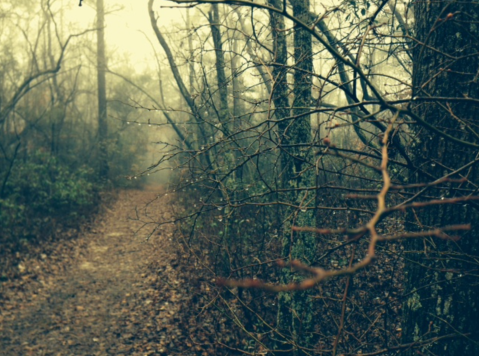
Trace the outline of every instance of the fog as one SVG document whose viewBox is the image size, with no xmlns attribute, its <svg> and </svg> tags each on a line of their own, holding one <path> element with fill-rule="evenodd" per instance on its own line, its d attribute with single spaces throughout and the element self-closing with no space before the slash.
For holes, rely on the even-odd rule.
<svg viewBox="0 0 479 356">
<path fill-rule="evenodd" d="M 147 10 L 147 1 L 111 0 L 105 2 L 105 8 L 107 13 L 106 22 L 105 38 L 110 51 L 119 57 L 127 55 L 136 68 L 143 69 L 154 65 L 155 61 L 151 46 L 145 36 L 153 40 L 154 36 Z M 75 28 L 93 28 L 96 20 L 95 1 L 84 1 L 82 7 L 74 6 L 74 2 L 63 0 L 62 6 L 66 7 L 65 19 Z M 181 22 L 182 17 L 184 17 L 184 10 L 171 8 L 168 2 L 164 2 L 162 7 L 158 11 L 160 26 L 167 28 Z"/>
<path fill-rule="evenodd" d="M 290 0 L 231 1 L 101 0 L 59 0 L 1 0 L 0 13 L 0 350 L 7 355 L 317 355 L 357 355 L 430 354 L 479 355 L 479 310 L 472 301 L 479 300 L 477 231 L 479 227 L 477 204 L 479 134 L 477 128 L 479 5 L 473 2 Z"/>
</svg>

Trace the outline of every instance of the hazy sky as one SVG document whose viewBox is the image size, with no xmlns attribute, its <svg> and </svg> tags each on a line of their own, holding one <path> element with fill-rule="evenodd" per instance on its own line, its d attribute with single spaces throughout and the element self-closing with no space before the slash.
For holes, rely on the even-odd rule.
<svg viewBox="0 0 479 356">
<path fill-rule="evenodd" d="M 148 14 L 147 7 L 148 0 L 104 0 L 106 10 L 112 12 L 106 16 L 106 42 L 110 49 L 117 49 L 121 52 L 129 53 L 132 62 L 139 64 L 152 57 L 151 46 L 143 34 L 138 31 L 140 30 L 148 35 L 159 52 L 160 48 L 152 30 Z M 83 28 L 94 27 L 95 17 L 95 13 L 94 8 L 88 4 L 97 2 L 94 0 L 84 0 L 82 7 L 75 6 L 68 11 L 67 18 L 71 21 L 76 23 Z M 166 8 L 159 8 L 158 4 L 165 6 L 175 5 L 174 3 L 163 0 L 156 0 L 154 9 L 159 13 L 159 22 L 160 28 L 164 26 L 170 26 L 176 21 L 180 21 L 185 10 Z"/>
</svg>

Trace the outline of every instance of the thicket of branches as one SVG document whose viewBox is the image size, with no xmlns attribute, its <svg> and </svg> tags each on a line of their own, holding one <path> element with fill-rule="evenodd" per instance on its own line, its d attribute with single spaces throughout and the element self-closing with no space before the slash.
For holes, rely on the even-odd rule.
<svg viewBox="0 0 479 356">
<path fill-rule="evenodd" d="M 115 182 L 137 184 L 142 176 L 165 171 L 174 177 L 166 194 L 175 194 L 181 206 L 174 221 L 183 247 L 193 256 L 199 273 L 215 286 L 201 297 L 202 310 L 216 308 L 219 323 L 209 326 L 220 354 L 363 355 L 398 354 L 479 355 L 479 317 L 477 271 L 477 176 L 478 33 L 479 10 L 475 2 L 346 1 L 315 4 L 306 0 L 278 1 L 147 1 L 158 71 L 136 74 L 134 66 L 116 57 L 107 61 L 101 59 L 103 26 L 77 29 L 63 25 L 62 6 L 54 1 L 44 0 L 34 5 L 24 1 L 5 1 L 0 6 L 0 167 L 0 233 L 3 241 L 13 242 L 12 251 L 42 235 L 55 233 L 58 220 L 74 225 L 96 205 L 98 190 L 105 186 L 105 175 Z M 162 153 L 156 163 L 143 172 L 138 158 L 146 154 L 145 141 L 153 136 Z M 162 6 L 182 7 L 182 17 L 173 24 L 162 24 Z M 107 90 L 94 89 L 104 76 L 107 80 Z M 144 221 L 151 226 L 168 222 Z"/>
<path fill-rule="evenodd" d="M 164 142 L 165 154 L 143 174 L 174 169 L 178 179 L 169 187 L 185 205 L 175 221 L 179 228 L 179 237 L 211 279 L 222 285 L 208 305 L 215 305 L 239 331 L 236 341 L 217 339 L 224 352 L 252 354 L 350 355 L 409 354 L 477 354 L 477 296 L 476 187 L 477 139 L 476 122 L 478 53 L 477 6 L 474 2 L 430 3 L 351 1 L 316 5 L 307 1 L 176 1 L 184 10 L 174 29 L 162 27 L 161 7 L 169 3 L 149 0 L 148 10 L 158 44 L 170 71 L 169 77 L 182 99 L 163 98 L 149 108 L 161 111 L 177 137 Z"/>
</svg>

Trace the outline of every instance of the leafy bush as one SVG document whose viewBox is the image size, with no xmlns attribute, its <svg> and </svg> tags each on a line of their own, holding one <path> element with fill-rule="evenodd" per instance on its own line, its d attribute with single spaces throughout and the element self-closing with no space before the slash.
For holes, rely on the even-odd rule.
<svg viewBox="0 0 479 356">
<path fill-rule="evenodd" d="M 83 167 L 73 171 L 67 166 L 56 159 L 39 153 L 25 162 L 20 162 L 14 166 L 0 201 L 0 232 L 3 239 L 16 237 L 21 238 L 34 238 L 56 227 L 57 222 L 61 220 L 63 226 L 74 227 L 78 225 L 81 220 L 93 211 L 98 202 L 98 194 L 93 182 L 93 170 Z"/>
</svg>

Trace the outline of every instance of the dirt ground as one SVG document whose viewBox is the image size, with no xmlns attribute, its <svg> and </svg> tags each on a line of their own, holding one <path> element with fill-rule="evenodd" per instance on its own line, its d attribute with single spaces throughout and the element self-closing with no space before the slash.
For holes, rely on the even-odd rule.
<svg viewBox="0 0 479 356">
<path fill-rule="evenodd" d="M 183 286 L 184 282 L 174 267 L 178 262 L 177 248 L 172 242 L 173 225 L 162 225 L 146 243 L 145 237 L 154 226 L 147 226 L 137 233 L 143 223 L 134 219 L 140 217 L 144 222 L 167 217 L 171 214 L 172 204 L 158 190 L 151 189 L 143 191 L 121 191 L 115 203 L 102 214 L 88 231 L 70 241 L 60 242 L 49 255 L 44 254 L 34 259 L 25 259 L 18 267 L 23 276 L 19 279 L 3 283 L 0 289 L 0 354 L 5 356 L 36 355 L 168 355 L 211 354 L 212 352 L 184 334 L 185 320 L 181 321 L 181 313 L 191 297 Z M 158 193 L 161 197 L 145 207 Z"/>
</svg>

